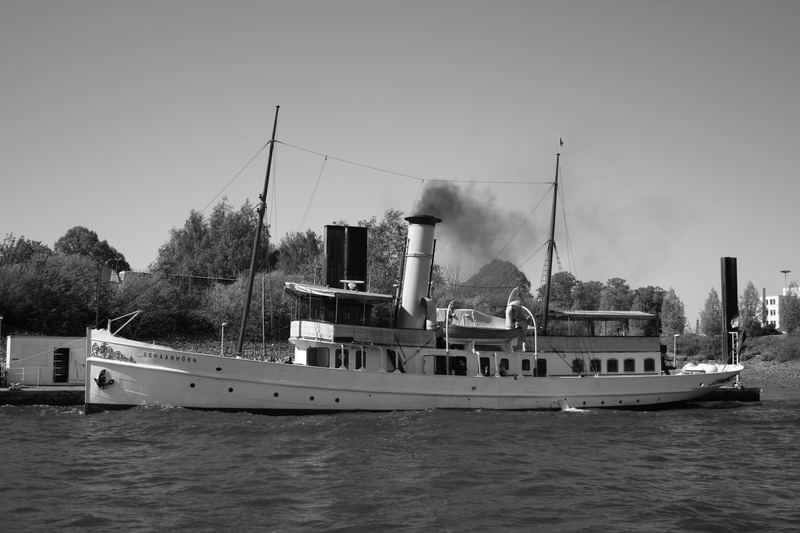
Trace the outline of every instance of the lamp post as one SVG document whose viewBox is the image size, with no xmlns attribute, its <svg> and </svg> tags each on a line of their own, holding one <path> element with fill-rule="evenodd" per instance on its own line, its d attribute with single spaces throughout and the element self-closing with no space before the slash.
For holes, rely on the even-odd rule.
<svg viewBox="0 0 800 533">
<path fill-rule="evenodd" d="M 225 328 L 227 325 L 226 321 L 221 324 L 221 344 L 220 355 L 224 357 L 224 336 Z"/>
<path fill-rule="evenodd" d="M 784 274 L 784 294 L 785 294 L 787 287 L 787 277 L 788 273 L 791 273 L 791 270 L 785 269 L 779 271 Z"/>
<path fill-rule="evenodd" d="M 677 338 L 681 335 L 679 334 L 674 334 L 673 337 L 673 366 L 677 367 L 676 366 L 676 362 L 677 346 Z"/>
</svg>

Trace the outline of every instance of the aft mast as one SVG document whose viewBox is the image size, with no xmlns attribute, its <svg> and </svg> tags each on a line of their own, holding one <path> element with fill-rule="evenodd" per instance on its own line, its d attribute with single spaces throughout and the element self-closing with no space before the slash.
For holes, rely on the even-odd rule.
<svg viewBox="0 0 800 533">
<path fill-rule="evenodd" d="M 236 351 L 237 356 L 242 356 L 244 339 L 252 296 L 258 248 L 261 237 L 263 222 L 266 209 L 266 201 L 274 147 L 277 126 L 278 114 L 280 106 L 276 106 L 272 136 L 270 143 L 269 153 L 265 178 L 263 192 L 259 197 L 260 201 L 257 210 L 259 215 L 251 256 L 248 285 L 247 284 L 246 298 L 242 313 Z"/>
<path fill-rule="evenodd" d="M 555 244 L 554 235 L 555 230 L 556 212 L 558 192 L 559 162 L 560 164 L 560 150 L 563 145 L 563 141 L 559 137 L 559 148 L 557 155 L 555 177 L 553 189 L 553 200 L 551 212 L 551 220 L 547 250 L 545 292 L 543 309 L 542 330 L 541 334 L 547 335 L 549 308 L 551 285 L 553 253 Z"/>
</svg>

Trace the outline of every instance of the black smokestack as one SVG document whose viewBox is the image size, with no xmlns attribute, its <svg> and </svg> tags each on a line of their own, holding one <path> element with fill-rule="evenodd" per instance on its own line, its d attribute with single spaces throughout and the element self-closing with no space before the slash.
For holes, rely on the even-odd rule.
<svg viewBox="0 0 800 533">
<path fill-rule="evenodd" d="M 723 257 L 721 260 L 721 276 L 722 294 L 721 305 L 723 326 L 722 331 L 723 361 L 727 363 L 731 363 L 732 356 L 731 355 L 734 348 L 730 333 L 738 331 L 739 314 L 738 307 L 737 266 L 736 258 L 730 257 Z"/>
</svg>

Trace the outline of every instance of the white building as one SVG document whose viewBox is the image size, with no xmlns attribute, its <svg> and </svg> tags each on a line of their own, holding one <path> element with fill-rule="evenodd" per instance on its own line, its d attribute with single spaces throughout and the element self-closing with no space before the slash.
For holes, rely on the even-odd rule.
<svg viewBox="0 0 800 533">
<path fill-rule="evenodd" d="M 763 301 L 766 311 L 766 321 L 761 321 L 763 326 L 770 325 L 774 325 L 776 329 L 780 329 L 781 323 L 780 316 L 783 298 L 790 295 L 796 297 L 800 297 L 800 287 L 793 285 L 782 290 L 780 295 L 763 296 Z"/>
<path fill-rule="evenodd" d="M 8 384 L 19 384 L 31 386 L 72 385 L 83 385 L 85 378 L 86 348 L 86 337 L 66 337 L 20 336 L 7 336 L 6 349 L 6 376 Z"/>
</svg>

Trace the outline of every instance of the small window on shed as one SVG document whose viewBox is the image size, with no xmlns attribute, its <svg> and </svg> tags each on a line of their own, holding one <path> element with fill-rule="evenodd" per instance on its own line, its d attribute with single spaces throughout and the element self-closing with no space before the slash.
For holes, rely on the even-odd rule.
<svg viewBox="0 0 800 533">
<path fill-rule="evenodd" d="M 528 359 L 522 359 L 521 364 L 521 369 L 523 373 L 530 373 L 531 369 L 531 361 Z"/>
<path fill-rule="evenodd" d="M 572 364 L 572 371 L 575 373 L 583 373 L 585 370 L 585 366 L 584 361 L 585 360 L 576 358 L 577 359 L 573 359 Z"/>
<path fill-rule="evenodd" d="M 619 372 L 618 365 L 618 360 L 616 359 L 609 359 L 606 364 L 607 372 L 608 373 L 615 373 Z"/>
<path fill-rule="evenodd" d="M 591 359 L 590 362 L 590 372 L 593 373 L 597 373 L 601 372 L 601 360 L 597 359 Z"/>
<path fill-rule="evenodd" d="M 633 359 L 625 359 L 624 362 L 624 372 L 635 372 L 635 360 Z"/>
<path fill-rule="evenodd" d="M 648 358 L 644 360 L 644 371 L 647 372 L 654 372 L 655 370 L 655 359 L 653 358 Z"/>
<path fill-rule="evenodd" d="M 364 351 L 360 350 L 356 350 L 355 355 L 355 369 L 361 369 L 365 367 L 364 356 Z"/>
</svg>

